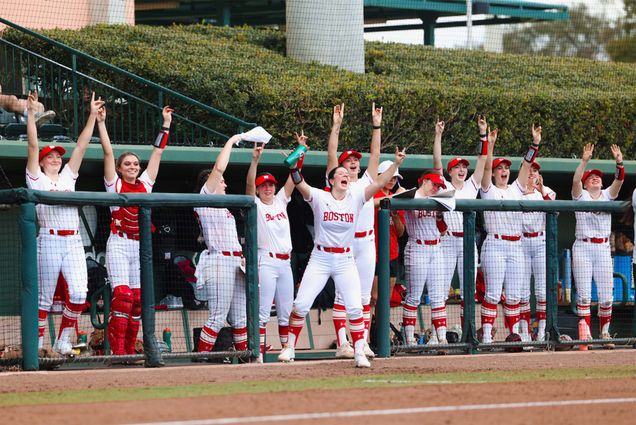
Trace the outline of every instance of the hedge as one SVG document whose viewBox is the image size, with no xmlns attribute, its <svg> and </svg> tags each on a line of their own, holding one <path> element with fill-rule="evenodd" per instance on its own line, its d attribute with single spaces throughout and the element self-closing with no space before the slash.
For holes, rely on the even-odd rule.
<svg viewBox="0 0 636 425">
<path fill-rule="evenodd" d="M 623 146 L 627 159 L 636 158 L 636 69 L 635 65 L 608 63 L 578 59 L 515 55 L 382 43 L 366 43 L 366 74 L 361 75 L 314 63 L 308 64 L 285 57 L 285 37 L 279 31 L 244 28 L 224 28 L 205 25 L 163 27 L 99 25 L 78 31 L 54 30 L 43 32 L 48 36 L 231 114 L 262 125 L 275 135 L 278 145 L 289 146 L 294 132 L 302 128 L 309 135 L 312 148 L 325 150 L 330 127 L 332 105 L 346 102 L 345 122 L 341 132 L 341 145 L 367 151 L 370 138 L 370 105 L 373 100 L 384 107 L 383 151 L 391 151 L 396 146 L 407 146 L 412 153 L 431 153 L 434 122 L 437 117 L 448 121 L 443 145 L 445 153 L 470 154 L 475 152 L 476 114 L 486 114 L 491 125 L 501 130 L 496 152 L 503 155 L 520 155 L 531 139 L 530 128 L 533 122 L 543 125 L 545 143 L 541 155 L 558 157 L 579 156 L 584 143 L 595 142 L 599 145 L 595 156 L 610 158 L 609 145 L 613 142 Z M 64 63 L 70 62 L 65 54 L 15 31 L 5 31 L 4 37 Z M 90 69 L 90 74 L 115 85 L 127 84 L 102 70 Z M 211 118 L 191 110 L 190 118 L 211 123 Z M 227 132 L 235 129 L 220 128 Z"/>
</svg>

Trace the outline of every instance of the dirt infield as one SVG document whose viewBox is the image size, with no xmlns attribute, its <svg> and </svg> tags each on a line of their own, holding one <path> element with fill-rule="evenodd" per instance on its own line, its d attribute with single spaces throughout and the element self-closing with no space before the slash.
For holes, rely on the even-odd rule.
<svg viewBox="0 0 636 425">
<path fill-rule="evenodd" d="M 352 361 L 330 361 L 298 362 L 294 364 L 170 366 L 160 369 L 129 368 L 0 374 L 0 414 L 7 423 L 56 424 L 80 423 L 89 418 L 91 423 L 112 424 L 194 420 L 198 419 L 250 417 L 299 413 L 327 413 L 348 411 L 364 411 L 352 420 L 329 416 L 318 419 L 288 418 L 287 423 L 340 423 L 344 421 L 369 424 L 426 423 L 453 423 L 491 424 L 505 422 L 509 424 L 548 423 L 597 424 L 601 421 L 615 425 L 633 422 L 636 411 L 636 350 L 611 351 L 499 354 L 485 354 L 474 356 L 404 357 L 374 361 L 371 370 L 354 369 Z M 368 378 L 373 382 L 390 381 L 392 375 L 419 376 L 420 380 L 397 382 L 399 386 L 330 389 L 326 387 L 300 391 L 275 390 L 255 393 L 249 391 L 251 386 L 269 382 L 304 382 L 329 377 Z M 115 388 L 130 388 L 131 401 L 82 402 L 81 394 L 74 400 L 33 405 L 8 405 L 2 398 L 16 392 L 57 394 L 68 389 L 81 389 L 87 392 L 106 391 Z M 194 384 L 239 385 L 240 390 L 228 395 L 140 399 L 134 389 L 161 386 L 188 386 Z M 421 381 L 421 376 L 432 375 L 481 372 L 488 376 L 502 372 L 525 372 L 538 378 L 511 382 L 470 382 Z M 625 366 L 632 370 L 625 377 L 581 376 L 563 381 L 552 378 L 563 368 L 593 370 Z M 504 406 L 476 407 L 472 410 L 456 411 L 457 406 L 548 401 L 568 401 L 574 404 L 561 406 Z M 436 412 L 398 411 L 389 415 L 365 410 L 429 408 Z M 603 404 L 590 404 L 586 400 L 610 400 Z M 224 423 L 252 423 L 236 420 Z M 282 422 L 280 418 L 266 423 Z M 441 406 L 450 411 L 437 411 Z M 613 401 L 627 398 L 635 400 Z"/>
</svg>

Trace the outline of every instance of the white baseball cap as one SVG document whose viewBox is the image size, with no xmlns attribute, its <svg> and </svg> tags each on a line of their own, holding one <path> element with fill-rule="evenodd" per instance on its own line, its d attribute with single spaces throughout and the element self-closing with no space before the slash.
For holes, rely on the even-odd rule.
<svg viewBox="0 0 636 425">
<path fill-rule="evenodd" d="M 386 160 L 379 164 L 378 169 L 378 174 L 381 174 L 388 170 L 393 163 L 392 161 L 388 160 Z M 399 169 L 396 168 L 396 169 L 393 175 L 394 177 L 397 176 L 400 180 L 404 178 L 399 174 Z"/>
</svg>

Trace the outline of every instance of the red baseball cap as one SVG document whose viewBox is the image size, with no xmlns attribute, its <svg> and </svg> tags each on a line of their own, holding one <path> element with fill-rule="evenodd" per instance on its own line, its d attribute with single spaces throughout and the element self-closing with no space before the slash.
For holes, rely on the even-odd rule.
<svg viewBox="0 0 636 425">
<path fill-rule="evenodd" d="M 421 185 L 424 180 L 430 180 L 432 183 L 437 185 L 445 189 L 446 189 L 446 186 L 443 178 L 440 174 L 434 173 L 429 173 L 422 176 L 418 179 L 418 184 L 420 184 Z"/>
<path fill-rule="evenodd" d="M 54 151 L 58 152 L 60 156 L 64 155 L 66 151 L 63 147 L 59 146 L 52 145 L 48 145 L 44 147 L 39 151 L 39 161 L 42 161 L 44 157 L 45 157 L 49 154 Z"/>
<path fill-rule="evenodd" d="M 506 158 L 496 158 L 495 160 L 494 158 L 492 165 L 492 169 L 496 169 L 495 168 L 502 163 L 506 164 L 510 167 L 512 165 L 511 161 Z"/>
<path fill-rule="evenodd" d="M 457 157 L 453 159 L 447 164 L 447 172 L 450 172 L 451 169 L 459 164 L 464 164 L 467 168 L 470 164 L 469 161 L 465 159 L 460 157 Z"/>
<path fill-rule="evenodd" d="M 593 169 L 585 172 L 581 181 L 582 181 L 583 184 L 592 174 L 596 175 L 601 178 L 603 178 L 603 174 L 601 170 L 597 169 Z"/>
<path fill-rule="evenodd" d="M 269 173 L 265 173 L 260 175 L 255 179 L 255 186 L 257 187 L 265 183 L 272 182 L 275 186 L 277 183 L 277 181 L 273 175 Z"/>
<path fill-rule="evenodd" d="M 345 151 L 339 156 L 338 161 L 338 165 L 342 164 L 345 160 L 351 156 L 353 156 L 361 160 L 362 154 L 354 150 L 348 150 L 346 151 Z"/>
<path fill-rule="evenodd" d="M 532 168 L 536 168 L 534 169 L 540 170 L 541 168 L 540 164 L 537 162 L 535 161 L 530 164 L 531 169 Z"/>
</svg>

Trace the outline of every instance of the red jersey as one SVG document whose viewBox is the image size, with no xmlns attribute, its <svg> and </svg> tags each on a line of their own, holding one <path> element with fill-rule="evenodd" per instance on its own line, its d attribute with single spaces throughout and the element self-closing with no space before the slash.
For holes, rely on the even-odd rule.
<svg viewBox="0 0 636 425">
<path fill-rule="evenodd" d="M 389 228 L 390 232 L 390 260 L 394 260 L 398 258 L 399 254 L 399 246 L 398 241 L 399 237 L 395 225 L 393 221 L 393 217 L 390 217 L 390 224 Z M 378 212 L 379 208 L 375 208 L 375 214 L 374 227 L 376 250 L 376 261 L 377 263 L 378 243 Z M 374 198 L 382 198 L 386 196 L 382 190 L 379 190 L 374 196 Z M 401 209 L 400 211 L 398 211 L 399 216 L 404 224 L 404 213 Z"/>
</svg>

